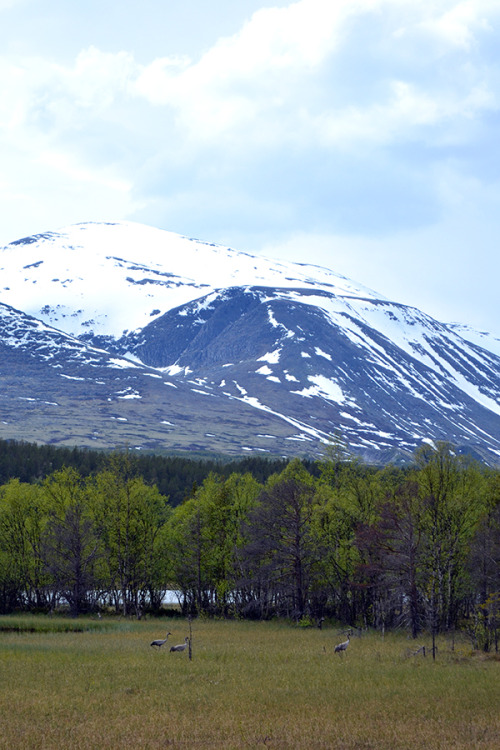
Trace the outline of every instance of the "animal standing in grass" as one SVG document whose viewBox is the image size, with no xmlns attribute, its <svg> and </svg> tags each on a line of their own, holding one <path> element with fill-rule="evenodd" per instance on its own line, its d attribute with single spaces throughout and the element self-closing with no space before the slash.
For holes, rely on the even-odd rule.
<svg viewBox="0 0 500 750">
<path fill-rule="evenodd" d="M 339 653 L 342 655 L 343 652 L 346 651 L 348 646 L 349 646 L 350 640 L 350 634 L 349 635 L 348 633 L 347 640 L 341 643 L 336 645 L 334 649 L 334 653 Z"/>
<path fill-rule="evenodd" d="M 183 651 L 187 648 L 189 641 L 189 637 L 185 637 L 185 643 L 183 644 L 173 646 L 170 648 L 170 652 L 178 652 Z"/>
<path fill-rule="evenodd" d="M 164 644 L 167 642 L 169 636 L 172 635 L 170 632 L 168 632 L 165 639 L 161 640 L 162 639 L 153 640 L 150 645 L 152 646 L 156 646 L 159 648 Z"/>
</svg>

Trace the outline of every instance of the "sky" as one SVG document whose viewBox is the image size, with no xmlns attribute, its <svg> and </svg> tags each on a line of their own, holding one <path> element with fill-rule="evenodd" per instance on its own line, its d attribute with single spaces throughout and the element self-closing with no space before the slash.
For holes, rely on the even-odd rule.
<svg viewBox="0 0 500 750">
<path fill-rule="evenodd" d="M 500 336 L 500 0 L 159 0 L 88 0 L 79 4 L 61 0 L 0 0 L 0 246 L 28 235 L 87 221 L 135 221 L 251 253 L 325 266 L 398 302 L 415 306 L 443 322 L 459 322 Z"/>
</svg>

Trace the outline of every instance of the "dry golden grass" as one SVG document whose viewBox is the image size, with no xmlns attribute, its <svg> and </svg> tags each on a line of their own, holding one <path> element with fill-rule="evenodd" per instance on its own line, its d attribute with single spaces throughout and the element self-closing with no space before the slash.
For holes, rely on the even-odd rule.
<svg viewBox="0 0 500 750">
<path fill-rule="evenodd" d="M 346 655 L 333 654 L 333 647 L 343 636 L 333 629 L 301 629 L 282 624 L 199 621 L 193 622 L 193 661 L 186 654 L 151 648 L 148 643 L 170 629 L 174 635 L 170 642 L 181 643 L 189 629 L 182 620 L 151 621 L 118 625 L 114 631 L 0 633 L 0 748 L 81 749 L 131 747 L 154 748 L 337 748 L 341 750 L 465 750 L 500 747 L 500 662 L 471 652 L 466 644 L 458 644 L 453 652 L 445 640 L 439 643 L 438 659 L 407 656 L 416 646 L 402 635 L 366 635 L 352 640 Z"/>
</svg>

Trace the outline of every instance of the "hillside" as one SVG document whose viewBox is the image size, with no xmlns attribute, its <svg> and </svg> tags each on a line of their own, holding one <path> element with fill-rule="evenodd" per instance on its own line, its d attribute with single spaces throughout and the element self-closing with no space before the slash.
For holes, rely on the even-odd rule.
<svg viewBox="0 0 500 750">
<path fill-rule="evenodd" d="M 417 309 L 394 302 L 327 269 L 301 264 L 279 262 L 135 224 L 84 224 L 23 239 L 0 249 L 1 411 L 0 437 L 56 444 L 113 448 L 127 445 L 141 450 L 202 450 L 230 455 L 321 455 L 328 440 L 342 438 L 351 451 L 373 462 L 406 461 L 423 441 L 448 440 L 461 450 L 495 465 L 500 461 L 500 361 L 493 338 L 439 322 Z"/>
</svg>

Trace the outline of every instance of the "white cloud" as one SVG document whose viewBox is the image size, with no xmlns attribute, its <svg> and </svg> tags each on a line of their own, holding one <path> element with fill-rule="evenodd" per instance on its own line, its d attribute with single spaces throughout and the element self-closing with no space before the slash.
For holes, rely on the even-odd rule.
<svg viewBox="0 0 500 750">
<path fill-rule="evenodd" d="M 38 155 L 36 161 L 41 165 L 49 167 L 51 170 L 59 172 L 65 177 L 76 183 L 88 183 L 104 187 L 117 192 L 126 193 L 130 192 L 132 185 L 129 181 L 123 179 L 119 179 L 111 173 L 106 168 L 96 169 L 92 169 L 81 166 L 67 154 L 53 151 L 44 151 Z"/>
<path fill-rule="evenodd" d="M 368 18 L 380 19 L 384 11 L 391 11 L 390 29 L 399 28 L 399 20 L 412 9 L 413 25 L 406 28 L 406 36 L 424 30 L 430 35 L 439 35 L 454 44 L 469 45 L 473 29 L 488 27 L 481 13 L 491 9 L 492 3 L 479 0 L 479 11 L 473 3 L 442 0 L 429 6 L 435 15 L 430 16 L 428 3 L 412 4 L 407 0 L 301 0 L 283 8 L 264 8 L 256 12 L 237 34 L 219 40 L 196 61 L 180 56 L 166 56 L 141 66 L 129 52 L 107 53 L 92 46 L 79 52 L 73 66 L 36 59 L 14 62 L 4 61 L 0 69 L 0 82 L 5 93 L 0 108 L 0 121 L 8 131 L 23 125 L 45 134 L 84 127 L 86 120 L 113 117 L 113 108 L 134 106 L 132 100 L 143 100 L 165 109 L 177 124 L 177 135 L 201 146 L 222 137 L 244 139 L 257 147 L 288 141 L 295 145 L 318 137 L 324 146 L 345 146 L 348 141 L 386 142 L 403 137 L 408 128 L 426 127 L 450 118 L 469 116 L 497 104 L 488 82 L 475 75 L 436 78 L 432 85 L 422 89 L 417 81 L 394 75 L 376 82 L 377 100 L 357 101 L 354 90 L 350 101 L 340 98 L 334 86 L 328 92 L 328 65 L 343 66 L 343 52 L 356 44 L 356 23 Z M 366 81 L 377 74 L 371 69 L 370 50 L 359 49 L 357 56 L 366 69 Z M 385 27 L 387 45 L 394 44 L 394 35 Z M 399 48 L 395 45 L 393 71 L 397 72 Z M 423 58 L 427 52 L 425 40 L 418 51 Z M 346 67 L 344 75 L 347 82 L 351 74 Z"/>
<path fill-rule="evenodd" d="M 175 109 L 184 129 L 204 141 L 250 123 L 264 113 L 268 115 L 284 110 L 296 96 L 299 88 L 307 84 L 303 82 L 336 48 L 343 22 L 357 4 L 347 0 L 302 0 L 283 8 L 265 8 L 256 12 L 237 34 L 221 39 L 196 62 L 177 58 L 166 58 L 154 61 L 143 69 L 136 83 L 136 92 L 156 104 L 169 105 Z M 373 3 L 368 0 L 364 4 L 370 7 Z"/>
<path fill-rule="evenodd" d="M 476 41 L 476 32 L 493 31 L 491 24 L 483 14 L 494 12 L 498 13 L 499 9 L 497 0 L 466 0 L 462 2 L 443 3 L 445 12 L 438 13 L 432 18 L 421 23 L 421 28 L 435 35 L 446 44 L 469 50 Z"/>
<path fill-rule="evenodd" d="M 179 97 L 179 93 L 180 86 L 177 82 L 181 73 L 191 65 L 191 60 L 187 57 L 174 56 L 174 57 L 157 58 L 147 66 L 143 66 L 133 84 L 133 89 L 136 94 L 143 97 L 155 105 L 163 105 L 172 103 Z"/>
<path fill-rule="evenodd" d="M 92 46 L 78 54 L 73 70 L 66 72 L 64 76 L 67 86 L 67 93 L 79 107 L 97 107 L 101 109 L 108 108 L 119 98 L 127 95 L 131 79 L 137 75 L 137 66 L 132 55 L 126 52 L 121 52 L 113 54 L 104 52 Z"/>
<path fill-rule="evenodd" d="M 349 13 L 349 9 L 357 5 L 349 0 L 302 0 L 283 8 L 265 8 L 256 12 L 239 33 L 230 38 L 222 40 L 206 55 L 206 61 L 214 73 L 221 73 L 224 69 L 229 77 L 237 76 L 239 78 L 281 70 L 292 71 L 297 68 L 314 67 L 320 64 L 336 45 L 342 24 Z"/>
<path fill-rule="evenodd" d="M 360 103 L 354 88 L 350 101 L 340 98 L 334 84 L 328 92 L 328 65 L 343 66 L 345 50 L 356 44 L 357 24 L 373 18 L 376 24 L 390 10 L 390 19 L 382 29 L 386 35 L 385 43 L 393 55 L 392 70 L 405 69 L 406 40 L 412 37 L 420 67 L 426 68 L 424 60 L 435 55 L 429 47 L 431 37 L 439 35 L 453 47 L 471 38 L 473 29 L 488 27 L 472 4 L 442 0 L 431 5 L 399 0 L 301 0 L 284 8 L 265 8 L 256 12 L 237 34 L 220 40 L 196 62 L 183 58 L 163 58 L 143 67 L 134 87 L 135 92 L 157 105 L 165 105 L 172 109 L 180 130 L 193 141 L 203 145 L 222 137 L 244 139 L 249 147 L 288 142 L 295 146 L 319 137 L 323 146 L 346 146 L 348 142 L 386 143 L 415 136 L 414 130 L 471 117 L 498 106 L 497 99 L 490 87 L 487 71 L 473 69 L 470 62 L 460 70 L 455 60 L 450 62 L 451 68 L 437 68 L 432 80 L 423 82 L 386 73 L 377 81 L 377 62 L 373 65 L 370 48 L 356 52 L 360 67 L 364 65 L 366 81 L 373 79 L 373 93 L 377 92 L 377 99 Z M 409 12 L 414 22 L 406 28 L 403 42 L 396 32 Z M 351 72 L 346 68 L 343 77 L 349 82 Z M 324 78 L 318 87 L 318 76 Z"/>
<path fill-rule="evenodd" d="M 134 208 L 130 195 L 133 178 L 125 176 L 126 165 L 116 163 L 113 140 L 118 137 L 116 106 L 127 102 L 129 81 L 136 75 L 138 68 L 128 53 L 108 54 L 91 47 L 80 52 L 71 66 L 40 58 L 0 59 L 0 85 L 3 95 L 0 101 L 0 178 L 10 211 L 17 212 L 23 203 L 32 205 L 31 216 L 36 217 L 55 210 L 52 206 L 44 212 L 43 204 L 52 199 L 61 211 L 63 205 L 73 217 L 85 218 L 81 207 L 86 205 L 89 212 L 100 212 L 106 205 L 119 215 Z M 89 135 L 98 124 L 99 131 L 94 138 Z"/>
<path fill-rule="evenodd" d="M 415 139 L 418 129 L 420 140 L 440 143 L 463 140 L 462 121 L 473 119 L 486 111 L 494 111 L 499 109 L 498 95 L 481 83 L 465 91 L 426 91 L 408 82 L 395 80 L 390 83 L 386 100 L 366 107 L 349 106 L 337 111 L 326 112 L 312 118 L 309 123 L 311 130 L 315 131 L 323 144 L 345 148 L 359 144 L 392 144 Z M 434 131 L 437 126 L 443 126 L 444 130 Z"/>
<path fill-rule="evenodd" d="M 500 19 L 499 0 L 315 0 L 245 2 L 245 11 L 231 11 L 239 20 L 204 30 L 202 46 L 166 43 L 155 27 L 156 49 L 149 57 L 145 41 L 158 16 L 128 7 L 123 16 L 138 21 L 138 29 L 106 30 L 97 1 L 87 4 L 84 13 L 58 0 L 48 21 L 42 2 L 29 2 L 30 12 L 39 12 L 45 40 L 25 38 L 13 3 L 0 0 L 6 40 L 0 59 L 0 188 L 3 204 L 3 232 L 10 238 L 87 219 L 129 218 L 254 251 L 296 237 L 296 260 L 323 258 L 332 239 L 345 250 L 346 266 L 337 269 L 371 286 L 362 269 L 375 267 L 374 258 L 391 248 L 389 272 L 398 268 L 396 246 L 416 248 L 421 240 L 430 249 L 477 235 L 489 248 L 484 226 L 496 237 L 496 223 L 482 215 L 482 204 L 494 215 L 499 167 L 496 147 L 500 84 L 494 33 Z M 161 4 L 162 21 L 169 19 L 168 4 Z M 73 36 L 75 12 L 83 27 Z M 462 216 L 460 236 L 453 228 Z M 150 11 L 161 3 L 148 0 Z M 204 23 L 211 18 L 204 7 Z"/>
</svg>

